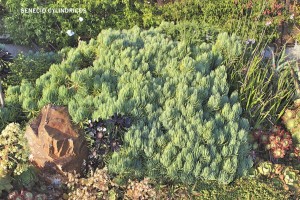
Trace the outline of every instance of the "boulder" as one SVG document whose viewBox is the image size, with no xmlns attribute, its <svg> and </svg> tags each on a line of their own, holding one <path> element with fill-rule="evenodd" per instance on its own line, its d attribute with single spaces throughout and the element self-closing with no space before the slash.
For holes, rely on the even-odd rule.
<svg viewBox="0 0 300 200">
<path fill-rule="evenodd" d="M 39 116 L 33 121 L 29 125 L 26 130 L 25 135 L 28 141 L 31 153 L 30 157 L 31 161 L 41 168 L 46 169 L 54 169 L 55 171 L 66 172 L 71 172 L 75 171 L 79 173 L 81 169 L 84 160 L 87 160 L 88 150 L 85 138 L 79 133 L 79 129 L 72 124 L 70 116 L 66 107 L 50 105 L 46 105 L 42 110 Z"/>
</svg>

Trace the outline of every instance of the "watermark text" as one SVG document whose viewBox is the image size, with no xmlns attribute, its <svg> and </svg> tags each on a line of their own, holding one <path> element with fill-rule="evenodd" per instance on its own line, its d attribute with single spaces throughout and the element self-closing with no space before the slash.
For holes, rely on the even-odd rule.
<svg viewBox="0 0 300 200">
<path fill-rule="evenodd" d="M 60 13 L 62 14 L 73 13 L 80 14 L 85 13 L 87 12 L 85 8 L 21 8 L 20 10 L 22 14 L 47 14 L 45 13 L 56 14 Z"/>
</svg>

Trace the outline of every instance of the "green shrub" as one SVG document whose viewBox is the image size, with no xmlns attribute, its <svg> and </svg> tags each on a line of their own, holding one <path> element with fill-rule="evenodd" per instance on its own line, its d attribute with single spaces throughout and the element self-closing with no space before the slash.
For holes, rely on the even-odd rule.
<svg viewBox="0 0 300 200">
<path fill-rule="evenodd" d="M 11 35 L 15 42 L 23 44 L 30 44 L 34 42 L 42 46 L 46 46 L 54 48 L 61 48 L 67 45 L 74 46 L 77 42 L 77 37 L 80 36 L 85 38 L 94 37 L 103 29 L 110 27 L 120 28 L 131 27 L 135 24 L 139 24 L 139 26 L 142 19 L 140 15 L 141 10 L 137 8 L 140 3 L 132 1 L 111 0 L 101 0 L 85 2 L 69 0 L 67 1 L 54 1 L 46 2 L 30 0 L 23 1 L 7 0 L 5 3 L 6 8 L 9 12 L 5 19 L 7 30 Z M 45 8 L 46 10 L 50 9 L 67 8 L 78 8 L 82 9 L 82 12 L 76 13 L 48 13 L 40 14 L 32 13 L 22 13 L 21 10 L 25 8 Z M 66 30 L 71 30 L 75 32 L 74 36 L 69 37 Z M 79 21 L 79 17 L 83 17 L 83 21 Z"/>
<path fill-rule="evenodd" d="M 1 165 L 0 170 L 0 175 L 1 177 L 8 174 L 16 175 L 20 175 L 21 173 L 27 169 L 28 165 L 27 163 L 28 159 L 28 150 L 26 147 L 26 140 L 23 138 L 24 134 L 23 134 L 19 124 L 13 123 L 11 123 L 1 132 L 0 137 L 1 141 L 0 145 Z"/>
<path fill-rule="evenodd" d="M 12 182 L 12 178 L 10 176 L 6 176 L 4 177 L 0 177 L 0 198 L 1 196 L 3 191 L 7 191 L 7 192 L 11 190 L 13 187 L 11 183 Z"/>
<path fill-rule="evenodd" d="M 14 62 L 10 63 L 7 68 L 9 69 L 9 74 L 3 78 L 3 88 L 6 90 L 9 86 L 20 85 L 22 81 L 25 81 L 34 83 L 36 79 L 46 72 L 47 72 L 49 68 L 53 63 L 57 63 L 61 61 L 65 51 L 61 51 L 59 54 L 50 52 L 48 53 L 44 52 L 30 53 L 25 56 L 24 54 L 19 54 L 14 60 Z M 10 122 L 16 122 L 21 123 L 26 120 L 26 116 L 22 112 L 21 106 L 18 101 L 16 95 L 10 103 L 0 110 L 0 131 Z M 17 94 L 13 90 L 13 94 Z"/>
<path fill-rule="evenodd" d="M 22 112 L 22 108 L 18 101 L 17 96 L 14 96 L 12 101 L 9 101 L 8 105 L 5 105 L 5 107 L 0 109 L 0 130 L 3 130 L 4 127 L 11 122 L 20 121 L 25 118 L 26 118 Z"/>
<path fill-rule="evenodd" d="M 0 135 L 0 194 L 1 195 L 2 190 L 8 190 L 12 188 L 11 181 L 12 183 L 12 177 L 22 177 L 22 174 L 27 171 L 29 167 L 28 160 L 29 153 L 27 147 L 25 138 L 23 138 L 24 135 L 21 129 L 19 124 L 13 123 L 9 123 L 11 124 L 7 125 Z"/>
<path fill-rule="evenodd" d="M 111 171 L 126 176 L 148 176 L 156 178 L 165 177 L 169 179 L 186 182 L 194 181 L 199 178 L 207 180 L 217 180 L 223 183 L 229 183 L 239 176 L 245 175 L 252 164 L 252 159 L 248 156 L 249 148 L 247 137 L 248 121 L 240 117 L 242 110 L 238 101 L 238 95 L 235 91 L 230 95 L 225 66 L 221 66 L 222 57 L 221 53 L 214 45 L 204 44 L 197 46 L 190 46 L 180 42 L 173 41 L 167 36 L 161 33 L 161 29 L 151 29 L 147 31 L 142 31 L 136 27 L 132 29 L 120 31 L 106 30 L 99 35 L 97 41 L 93 40 L 88 44 L 80 43 L 78 48 L 70 50 L 66 59 L 60 64 L 52 65 L 47 73 L 41 76 L 35 83 L 23 82 L 20 87 L 8 87 L 7 102 L 14 102 L 17 97 L 25 112 L 35 115 L 41 107 L 49 103 L 64 105 L 68 105 L 69 112 L 74 122 L 81 124 L 88 119 L 105 119 L 116 113 L 127 114 L 133 117 L 133 124 L 125 135 L 123 148 L 120 152 L 114 154 L 109 166 Z M 227 43 L 236 42 L 232 36 Z M 238 46 L 231 52 L 239 53 Z"/>
<path fill-rule="evenodd" d="M 224 31 L 241 35 L 245 38 L 253 38 L 257 39 L 262 36 L 266 39 L 273 39 L 278 36 L 277 28 L 281 21 L 290 17 L 285 12 L 284 8 L 274 9 L 276 2 L 272 0 L 256 2 L 252 4 L 247 0 L 238 1 L 226 0 L 193 0 L 177 1 L 160 6 L 150 1 L 116 0 L 111 1 L 105 0 L 101 0 L 85 2 L 72 0 L 62 1 L 51 1 L 46 2 L 30 0 L 7 0 L 3 2 L 8 12 L 5 19 L 6 28 L 16 43 L 29 44 L 34 42 L 41 46 L 45 46 L 57 48 L 61 48 L 67 45 L 74 46 L 76 45 L 78 37 L 85 38 L 96 37 L 101 30 L 109 28 L 119 29 L 130 28 L 136 25 L 140 27 L 147 28 L 153 26 L 157 26 L 163 21 L 173 22 L 190 21 L 198 22 L 199 26 L 215 27 Z M 21 13 L 21 8 L 52 8 L 83 8 L 87 12 L 78 14 L 74 13 L 60 14 L 55 13 L 35 14 Z M 66 34 L 67 30 L 71 30 L 76 34 L 70 37 Z M 79 21 L 79 17 L 83 17 L 83 21 Z M 265 12 L 270 10 L 269 15 Z M 266 24 L 267 22 L 272 24 Z"/>
<path fill-rule="evenodd" d="M 283 3 L 279 2 L 276 0 L 256 1 L 254 2 L 250 0 L 233 1 L 231 0 L 202 0 L 198 1 L 201 8 L 202 13 L 201 18 L 204 22 L 220 27 L 224 30 L 231 32 L 235 32 L 239 35 L 244 37 L 244 39 L 253 38 L 257 40 L 262 37 L 266 40 L 271 40 L 279 37 L 279 33 L 277 29 L 280 24 L 284 20 L 288 19 Z"/>
<path fill-rule="evenodd" d="M 4 50 L 4 45 L 0 44 L 0 104 L 2 109 L 4 107 L 4 103 L 3 86 L 3 82 L 2 82 L 5 77 L 9 74 L 9 70 L 8 67 L 10 63 L 11 63 L 13 58 L 12 57 L 10 53 Z"/>
<path fill-rule="evenodd" d="M 62 55 L 51 52 L 37 52 L 35 53 L 31 52 L 25 55 L 23 54 L 19 54 L 15 59 L 14 57 L 14 62 L 10 64 L 9 68 L 10 70 L 10 75 L 5 78 L 4 83 L 7 89 L 8 84 L 9 85 L 13 86 L 16 85 L 20 85 L 22 81 L 26 80 L 30 82 L 34 83 L 36 79 L 49 70 L 49 69 L 52 64 L 61 62 L 62 58 L 61 60 Z"/>
<path fill-rule="evenodd" d="M 222 30 L 221 28 L 213 25 L 193 20 L 191 21 L 185 20 L 183 20 L 177 23 L 172 22 L 170 23 L 166 22 L 162 22 L 160 26 L 162 30 L 162 32 L 169 36 L 174 40 L 183 42 L 187 44 L 200 45 L 204 42 L 209 43 L 214 43 L 216 40 L 219 33 L 223 31 Z"/>
</svg>

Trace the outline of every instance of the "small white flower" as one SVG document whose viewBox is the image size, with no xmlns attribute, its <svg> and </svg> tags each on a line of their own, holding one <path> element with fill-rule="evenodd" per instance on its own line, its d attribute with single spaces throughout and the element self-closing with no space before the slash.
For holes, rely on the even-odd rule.
<svg viewBox="0 0 300 200">
<path fill-rule="evenodd" d="M 290 19 L 294 19 L 294 15 L 293 13 L 290 17 Z"/>
<path fill-rule="evenodd" d="M 105 127 L 101 130 L 104 132 L 107 130 Z"/>
<path fill-rule="evenodd" d="M 69 36 L 73 36 L 75 33 L 71 30 L 67 30 L 66 32 Z"/>
<path fill-rule="evenodd" d="M 267 21 L 265 25 L 268 26 L 269 26 L 273 23 L 271 21 Z"/>
<path fill-rule="evenodd" d="M 82 22 L 84 19 L 81 17 L 79 17 L 79 21 Z"/>
</svg>

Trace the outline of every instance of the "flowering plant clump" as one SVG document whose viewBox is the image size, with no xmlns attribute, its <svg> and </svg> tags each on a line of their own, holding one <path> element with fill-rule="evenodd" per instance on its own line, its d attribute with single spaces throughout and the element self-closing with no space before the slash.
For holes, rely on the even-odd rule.
<svg viewBox="0 0 300 200">
<path fill-rule="evenodd" d="M 25 171 L 28 169 L 29 165 L 27 161 L 28 161 L 28 150 L 26 147 L 26 141 L 23 137 L 23 133 L 21 128 L 19 124 L 15 123 L 9 123 L 1 133 L 0 136 L 0 178 L 5 176 L 8 175 L 20 175 Z"/>
<path fill-rule="evenodd" d="M 9 123 L 5 128 L 0 134 L 0 198 L 3 190 L 8 192 L 12 187 L 13 182 L 17 183 L 21 186 L 24 186 L 30 188 L 35 182 L 34 174 L 33 174 L 28 161 L 28 154 L 27 143 L 24 137 L 24 135 L 20 125 L 16 123 Z"/>
<path fill-rule="evenodd" d="M 290 158 L 295 157 L 299 158 L 299 148 L 293 146 L 292 136 L 289 132 L 285 130 L 280 126 L 275 126 L 272 130 L 268 131 L 259 130 L 255 130 L 252 134 L 253 137 L 255 142 L 253 147 L 257 150 L 261 149 L 262 150 L 268 150 L 272 159 L 276 159 L 283 158 L 288 154 Z"/>
</svg>

